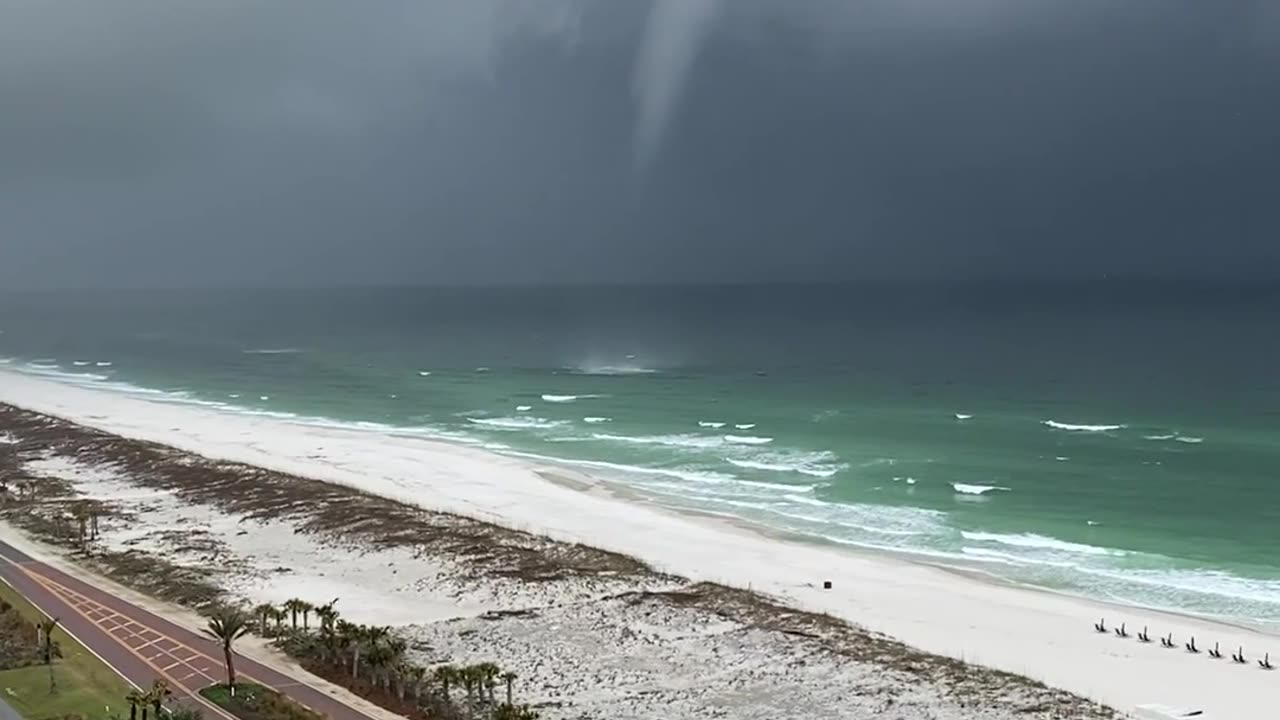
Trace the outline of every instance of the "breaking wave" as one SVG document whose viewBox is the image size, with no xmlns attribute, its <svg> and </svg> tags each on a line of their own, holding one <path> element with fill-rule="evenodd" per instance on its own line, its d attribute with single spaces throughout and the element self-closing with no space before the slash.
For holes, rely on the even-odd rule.
<svg viewBox="0 0 1280 720">
<path fill-rule="evenodd" d="M 654 445 L 685 448 L 698 448 L 703 449 L 720 447 L 724 444 L 722 438 L 691 435 L 666 435 L 644 436 L 632 436 L 601 433 L 594 433 L 592 439 L 642 445 Z"/>
<path fill-rule="evenodd" d="M 612 418 L 606 417 L 584 417 L 583 421 L 590 424 L 596 424 L 610 422 L 612 421 Z"/>
<path fill-rule="evenodd" d="M 530 429 L 544 429 L 562 426 L 567 423 L 561 421 L 527 416 L 525 417 L 483 418 L 468 418 L 468 422 L 483 426 L 509 430 Z"/>
<path fill-rule="evenodd" d="M 566 395 L 544 394 L 540 396 L 543 401 L 553 403 L 571 403 L 581 399 L 598 398 L 602 396 L 593 394 L 577 395 Z"/>
<path fill-rule="evenodd" d="M 735 429 L 742 430 L 748 430 L 752 429 L 756 427 L 756 423 L 750 423 L 746 424 L 734 424 Z"/>
<path fill-rule="evenodd" d="M 1053 420 L 1043 420 L 1042 424 L 1051 428 L 1067 431 L 1080 432 L 1106 432 L 1122 429 L 1126 426 L 1122 424 L 1077 424 L 1065 423 Z"/>
<path fill-rule="evenodd" d="M 1009 488 L 1000 486 L 980 485 L 960 483 L 951 483 L 953 488 L 957 493 L 969 495 L 982 495 L 989 492 L 998 491 L 1002 491 L 1007 492 L 1012 490 Z"/>
<path fill-rule="evenodd" d="M 1017 534 L 1008 534 L 962 531 L 961 534 L 964 539 L 975 542 L 984 542 L 1023 548 L 1031 548 L 1088 555 L 1121 557 L 1127 555 L 1125 551 L 1071 542 L 1029 533 Z"/>
<path fill-rule="evenodd" d="M 758 445 L 772 443 L 775 439 L 771 437 L 750 436 L 724 435 L 724 441 L 735 444 Z"/>
<path fill-rule="evenodd" d="M 715 421 L 699 421 L 698 424 L 699 427 L 708 428 L 720 428 L 724 427 L 727 423 Z"/>
</svg>

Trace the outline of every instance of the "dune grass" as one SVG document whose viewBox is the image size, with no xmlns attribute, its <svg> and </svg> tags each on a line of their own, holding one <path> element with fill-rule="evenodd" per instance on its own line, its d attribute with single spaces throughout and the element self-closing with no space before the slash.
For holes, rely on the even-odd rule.
<svg viewBox="0 0 1280 720">
<path fill-rule="evenodd" d="M 92 720 L 127 714 L 128 706 L 124 699 L 131 686 L 111 668 L 59 628 L 54 631 L 54 639 L 61 649 L 62 657 L 55 661 L 53 669 L 57 692 L 50 695 L 49 667 L 43 665 L 0 671 L 0 690 L 5 701 L 28 720 L 46 720 L 75 714 Z M 34 623 L 46 616 L 7 583 L 0 581 L 0 598 L 11 604 L 24 618 Z"/>
</svg>

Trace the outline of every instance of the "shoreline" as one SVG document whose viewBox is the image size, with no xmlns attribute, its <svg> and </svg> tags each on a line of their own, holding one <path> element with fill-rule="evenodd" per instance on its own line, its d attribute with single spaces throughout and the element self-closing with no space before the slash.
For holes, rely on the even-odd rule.
<svg viewBox="0 0 1280 720">
<path fill-rule="evenodd" d="M 162 443 L 185 451 L 334 483 L 431 510 L 465 516 L 569 543 L 579 543 L 636 558 L 663 573 L 746 588 L 801 611 L 827 614 L 889 636 L 920 649 L 1033 678 L 1126 710 L 1144 702 L 1202 706 L 1213 717 L 1246 717 L 1242 713 L 1265 702 L 1268 675 L 1129 643 L 1119 652 L 1116 638 L 1096 638 L 1090 625 L 1103 615 L 1128 617 L 1130 628 L 1146 622 L 1182 637 L 1220 638 L 1262 650 L 1280 646 L 1274 635 L 1213 620 L 1106 603 L 975 575 L 981 572 L 779 536 L 723 517 L 699 517 L 618 495 L 606 481 L 561 468 L 547 468 L 483 450 L 431 440 L 386 437 L 331 428 L 308 427 L 269 418 L 233 418 L 205 409 L 157 403 L 0 371 L 0 400 L 122 437 Z M 821 581 L 835 578 L 833 590 L 820 590 Z M 565 484 L 546 476 L 570 473 Z M 342 462 L 348 452 L 362 462 Z"/>
</svg>

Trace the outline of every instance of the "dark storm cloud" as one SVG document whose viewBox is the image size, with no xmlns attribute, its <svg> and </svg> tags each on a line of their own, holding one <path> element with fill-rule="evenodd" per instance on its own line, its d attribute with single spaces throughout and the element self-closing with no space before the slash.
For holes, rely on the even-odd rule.
<svg viewBox="0 0 1280 720">
<path fill-rule="evenodd" d="M 804 0 L 538 0 L 224 1 L 0 0 L 0 286 L 505 282 L 808 279 L 971 279 L 1142 273 L 1276 276 L 1280 205 L 1280 16 L 1267 1 L 1206 3 L 1195 0 Z"/>
</svg>

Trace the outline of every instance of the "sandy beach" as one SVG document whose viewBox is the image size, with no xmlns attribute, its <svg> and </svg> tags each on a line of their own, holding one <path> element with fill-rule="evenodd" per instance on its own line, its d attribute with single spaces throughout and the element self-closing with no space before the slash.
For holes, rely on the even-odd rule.
<svg viewBox="0 0 1280 720">
<path fill-rule="evenodd" d="M 882 635 L 927 653 L 1010 673 L 1126 711 L 1146 702 L 1203 709 L 1207 719 L 1256 717 L 1278 697 L 1280 675 L 1184 652 L 1181 645 L 1194 635 L 1198 646 L 1280 657 L 1280 638 L 1256 630 L 1008 585 L 926 564 L 770 536 L 735 523 L 679 513 L 630 500 L 590 476 L 434 440 L 248 416 L 74 386 L 3 371 L 0 375 L 0 402 L 126 438 L 161 444 L 183 452 L 335 485 L 389 501 L 509 529 L 501 551 L 461 563 L 430 542 L 374 542 L 368 530 L 322 519 L 301 508 L 264 517 L 105 461 L 95 446 L 60 440 L 22 458 L 23 473 L 67 483 L 77 494 L 132 510 L 105 523 L 101 541 L 107 550 L 157 552 L 194 567 L 218 566 L 212 578 L 230 596 L 252 602 L 341 598 L 340 609 L 350 619 L 399 626 L 426 661 L 467 662 L 496 657 L 520 673 L 529 702 L 541 704 L 547 717 L 652 717 L 661 707 L 665 717 L 801 718 L 908 717 L 1074 717 L 1063 698 L 960 664 L 911 657 L 906 651 L 856 654 L 834 648 L 874 645 Z M 1177 650 L 1093 632 L 1102 617 L 1135 633 L 1147 625 L 1153 637 L 1173 634 Z M 11 444 L 25 443 L 24 430 L 0 426 Z M 991 692 L 964 687 L 966 674 Z M 442 519 L 414 518 L 439 529 Z"/>
</svg>

